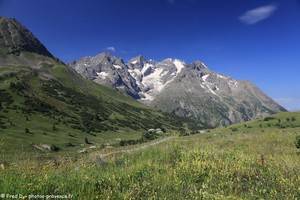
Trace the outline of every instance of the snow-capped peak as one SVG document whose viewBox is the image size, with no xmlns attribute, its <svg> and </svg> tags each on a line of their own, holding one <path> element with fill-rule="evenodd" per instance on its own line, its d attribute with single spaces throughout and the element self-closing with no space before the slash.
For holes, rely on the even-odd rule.
<svg viewBox="0 0 300 200">
<path fill-rule="evenodd" d="M 173 62 L 176 67 L 177 71 L 177 73 L 178 75 L 185 66 L 185 63 L 184 62 L 177 59 L 176 58 Z"/>
<path fill-rule="evenodd" d="M 129 63 L 133 64 L 137 64 L 138 62 L 138 60 L 134 60 Z"/>
</svg>

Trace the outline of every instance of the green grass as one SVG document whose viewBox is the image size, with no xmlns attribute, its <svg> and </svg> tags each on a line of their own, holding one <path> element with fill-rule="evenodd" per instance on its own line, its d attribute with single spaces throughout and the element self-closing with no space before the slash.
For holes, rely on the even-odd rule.
<svg viewBox="0 0 300 200">
<path fill-rule="evenodd" d="M 17 193 L 24 194 L 72 194 L 74 199 L 300 199 L 300 155 L 294 144 L 296 136 L 300 134 L 300 113 L 281 113 L 268 119 L 261 119 L 224 128 L 208 130 L 204 133 L 183 137 L 178 137 L 161 144 L 129 153 L 119 153 L 100 159 L 99 153 L 119 151 L 119 148 L 97 150 L 88 154 L 75 157 L 60 156 L 53 160 L 43 161 L 39 159 L 25 160 L 12 164 L 0 172 L 0 192 L 13 194 Z M 278 125 L 279 120 L 284 126 Z M 122 147 L 128 149 L 134 147 Z"/>
<path fill-rule="evenodd" d="M 5 153 L 8 158 L 17 155 L 21 152 L 26 152 L 36 154 L 40 150 L 33 149 L 32 145 L 43 144 L 53 145 L 58 146 L 61 152 L 73 152 L 83 148 L 86 136 L 94 145 L 100 146 L 104 144 L 118 144 L 121 139 L 139 139 L 146 129 L 164 127 L 170 129 L 176 129 L 180 126 L 180 122 L 176 119 L 168 115 L 148 108 L 129 97 L 107 87 L 101 86 L 91 81 L 84 79 L 63 65 L 56 62 L 51 64 L 44 64 L 40 69 L 34 69 L 27 66 L 10 66 L 0 67 L 0 139 L 3 140 L 4 144 L 0 151 Z"/>
</svg>

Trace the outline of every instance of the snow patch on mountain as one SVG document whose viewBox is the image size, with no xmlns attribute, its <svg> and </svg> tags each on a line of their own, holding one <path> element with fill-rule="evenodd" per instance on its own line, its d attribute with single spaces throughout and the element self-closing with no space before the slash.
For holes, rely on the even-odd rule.
<svg viewBox="0 0 300 200">
<path fill-rule="evenodd" d="M 228 77 L 218 74 L 217 73 L 217 77 L 220 78 L 224 79 L 228 79 Z"/>
<path fill-rule="evenodd" d="M 177 71 L 177 73 L 178 75 L 181 71 L 185 66 L 184 67 L 185 63 L 177 59 L 176 58 L 173 62 L 176 67 Z"/>
<path fill-rule="evenodd" d="M 102 72 L 98 73 L 97 71 L 97 76 L 102 79 L 106 79 L 108 77 L 108 73 L 106 72 Z"/>
<path fill-rule="evenodd" d="M 113 65 L 115 69 L 122 69 L 122 66 L 118 65 L 114 65 L 116 64 Z"/>
<path fill-rule="evenodd" d="M 132 64 L 137 64 L 138 62 L 138 60 L 135 60 L 130 63 Z"/>
<path fill-rule="evenodd" d="M 211 74 L 209 74 L 205 74 L 207 75 L 202 76 L 202 79 L 205 83 L 207 79 L 210 75 Z"/>
<path fill-rule="evenodd" d="M 147 86 L 149 86 L 155 90 L 159 92 L 163 87 L 164 85 L 161 79 L 161 75 L 163 70 L 164 69 L 158 68 L 154 70 L 154 72 L 147 76 L 143 78 L 142 83 Z"/>
</svg>

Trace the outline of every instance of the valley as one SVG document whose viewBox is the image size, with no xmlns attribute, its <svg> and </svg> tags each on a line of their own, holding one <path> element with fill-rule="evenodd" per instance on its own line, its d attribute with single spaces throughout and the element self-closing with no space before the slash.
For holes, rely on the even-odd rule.
<svg viewBox="0 0 300 200">
<path fill-rule="evenodd" d="M 24 199 L 30 199 L 29 195 L 61 195 L 70 199 L 88 200 L 95 199 L 277 199 L 300 199 L 300 112 L 289 112 L 269 97 L 249 81 L 238 80 L 212 71 L 201 61 L 186 63 L 178 59 L 169 58 L 157 61 L 138 56 L 126 61 L 107 52 L 83 58 L 68 64 L 55 57 L 30 31 L 15 19 L 0 17 L 0 195 L 0 199 L 12 198 L 17 194 L 22 195 Z"/>
</svg>

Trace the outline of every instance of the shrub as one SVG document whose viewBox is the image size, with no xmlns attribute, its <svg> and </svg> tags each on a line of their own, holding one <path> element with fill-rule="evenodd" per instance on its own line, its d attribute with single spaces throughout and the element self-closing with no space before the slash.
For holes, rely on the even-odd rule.
<svg viewBox="0 0 300 200">
<path fill-rule="evenodd" d="M 139 140 L 121 140 L 119 144 L 121 146 L 133 145 L 142 143 L 144 141 L 141 139 L 137 139 Z"/>
<path fill-rule="evenodd" d="M 30 130 L 27 128 L 25 128 L 25 133 L 30 133 Z"/>
<path fill-rule="evenodd" d="M 165 133 L 167 132 L 167 129 L 165 127 L 161 127 L 161 131 Z"/>
<path fill-rule="evenodd" d="M 69 142 L 64 145 L 67 147 L 72 147 L 76 146 L 76 145 L 70 142 Z"/>
<path fill-rule="evenodd" d="M 265 116 L 264 121 L 268 121 L 276 119 L 273 117 L 266 117 Z"/>
<path fill-rule="evenodd" d="M 234 132 L 238 131 L 238 128 L 234 127 L 230 129 L 232 130 L 230 131 Z"/>
<path fill-rule="evenodd" d="M 283 129 L 287 128 L 287 126 L 286 125 L 282 125 L 281 123 L 280 128 Z"/>
<path fill-rule="evenodd" d="M 295 117 L 291 117 L 291 121 L 294 121 L 292 122 L 296 121 L 296 118 Z"/>
<path fill-rule="evenodd" d="M 296 148 L 299 149 L 300 149 L 300 135 L 298 135 L 297 137 L 296 135 L 295 144 Z"/>
<path fill-rule="evenodd" d="M 181 127 L 180 126 L 179 131 L 180 136 L 186 136 L 190 135 L 190 132 L 187 128 Z"/>
<path fill-rule="evenodd" d="M 53 144 L 50 146 L 51 151 L 55 151 L 55 152 L 60 150 L 60 148 Z"/>
<path fill-rule="evenodd" d="M 88 139 L 86 136 L 85 139 L 84 139 L 86 144 L 92 144 Z"/>
<path fill-rule="evenodd" d="M 57 129 L 55 124 L 53 124 L 52 129 L 53 131 L 57 131 Z"/>
</svg>

